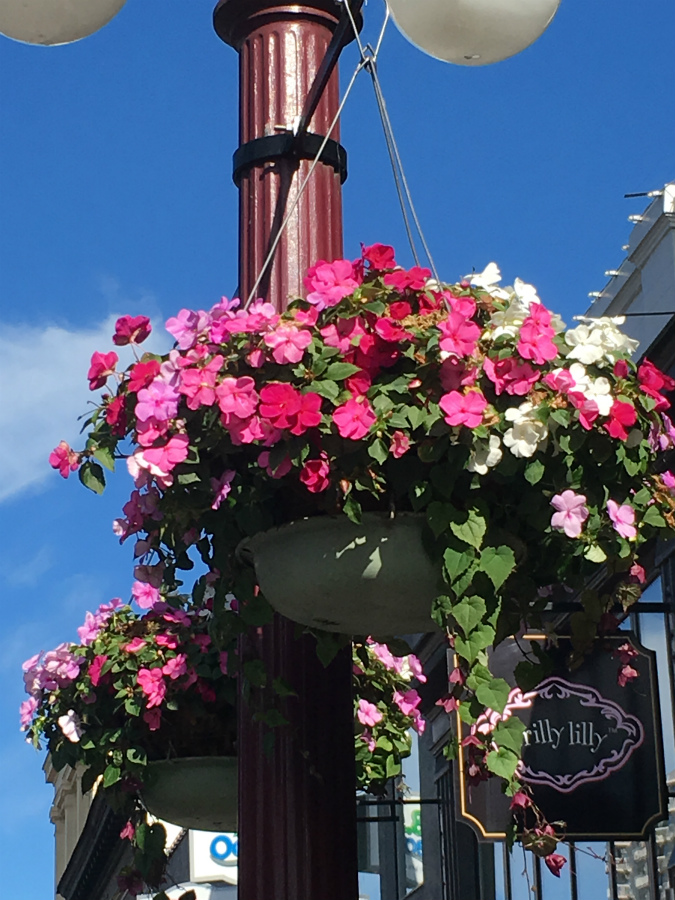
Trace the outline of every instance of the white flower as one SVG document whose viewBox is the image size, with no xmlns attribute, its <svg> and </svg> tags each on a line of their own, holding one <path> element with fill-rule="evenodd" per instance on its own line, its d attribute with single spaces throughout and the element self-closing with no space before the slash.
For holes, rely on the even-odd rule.
<svg viewBox="0 0 675 900">
<path fill-rule="evenodd" d="M 471 455 L 467 465 L 467 470 L 483 475 L 487 474 L 488 469 L 495 466 L 501 461 L 503 453 L 502 452 L 500 438 L 496 435 L 491 435 L 488 444 L 482 441 L 478 442 L 476 447 L 471 451 Z"/>
<path fill-rule="evenodd" d="M 520 278 L 516 278 L 513 287 L 513 292 L 518 301 L 524 308 L 529 309 L 531 303 L 541 303 L 540 299 L 537 294 L 536 289 L 533 285 L 524 283 Z"/>
<path fill-rule="evenodd" d="M 611 364 L 627 353 L 632 354 L 637 347 L 639 342 L 627 336 L 616 327 L 626 320 L 622 317 L 604 317 L 596 319 L 585 317 L 576 317 L 583 323 L 576 328 L 565 333 L 565 343 L 572 348 L 568 357 L 579 361 L 587 365 L 596 364 L 603 360 Z"/>
<path fill-rule="evenodd" d="M 581 392 L 587 400 L 595 402 L 601 416 L 608 416 L 614 401 L 610 383 L 604 376 L 594 378 L 587 373 L 584 365 L 577 362 L 569 366 L 569 372 L 575 383 L 573 390 Z"/>
<path fill-rule="evenodd" d="M 506 290 L 497 286 L 501 280 L 501 273 L 499 268 L 496 263 L 490 262 L 482 272 L 465 276 L 465 280 L 469 282 L 472 286 L 485 290 L 493 296 L 497 298 L 506 300 L 510 298 L 511 294 Z"/>
<path fill-rule="evenodd" d="M 548 433 L 548 427 L 536 417 L 536 410 L 531 402 L 526 401 L 517 408 L 508 409 L 505 414 L 507 421 L 513 422 L 513 427 L 508 429 L 504 435 L 503 442 L 516 457 L 531 457 L 536 452 L 538 445 L 546 440 Z"/>
<path fill-rule="evenodd" d="M 75 712 L 71 709 L 65 715 L 61 716 L 56 720 L 66 738 L 73 743 L 79 742 L 82 734 L 81 721 Z"/>
</svg>

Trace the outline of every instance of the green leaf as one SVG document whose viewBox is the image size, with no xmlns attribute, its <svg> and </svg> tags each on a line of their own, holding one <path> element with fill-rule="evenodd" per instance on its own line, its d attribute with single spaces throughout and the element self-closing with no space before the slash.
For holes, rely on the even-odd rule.
<svg viewBox="0 0 675 900">
<path fill-rule="evenodd" d="M 376 439 L 368 448 L 368 454 L 374 459 L 381 464 L 388 458 L 389 452 L 386 444 L 380 439 Z"/>
<path fill-rule="evenodd" d="M 312 384 L 311 388 L 313 392 L 318 394 L 334 402 L 338 397 L 340 393 L 340 389 L 336 382 L 328 380 L 315 380 Z"/>
<path fill-rule="evenodd" d="M 642 467 L 642 465 L 639 461 L 635 461 L 627 457 L 623 460 L 624 466 L 629 476 L 633 477 L 639 472 Z"/>
<path fill-rule="evenodd" d="M 523 738 L 527 726 L 516 716 L 512 715 L 508 719 L 500 721 L 492 732 L 492 738 L 499 748 L 504 747 L 520 756 Z"/>
<path fill-rule="evenodd" d="M 259 659 L 246 661 L 243 665 L 243 671 L 245 676 L 254 687 L 264 687 L 267 682 L 267 673 L 265 665 L 263 661 Z"/>
<path fill-rule="evenodd" d="M 360 503 L 350 493 L 345 500 L 343 506 L 343 511 L 350 520 L 356 524 L 360 524 L 362 517 L 362 509 Z"/>
<path fill-rule="evenodd" d="M 336 656 L 340 649 L 345 646 L 345 636 L 335 633 L 320 631 L 315 631 L 315 636 L 317 644 L 316 648 L 317 656 L 324 667 L 328 666 Z"/>
<path fill-rule="evenodd" d="M 115 467 L 115 461 L 111 450 L 106 447 L 100 446 L 95 449 L 93 454 L 96 459 L 106 468 L 111 471 L 114 471 Z"/>
<path fill-rule="evenodd" d="M 459 551 L 452 547 L 450 547 L 444 551 L 444 564 L 447 577 L 451 586 L 469 567 L 475 558 L 474 552 L 470 550 Z"/>
<path fill-rule="evenodd" d="M 455 620 L 463 632 L 467 637 L 482 621 L 487 612 L 485 600 L 478 596 L 471 596 L 464 599 L 452 607 L 452 614 Z"/>
<path fill-rule="evenodd" d="M 657 527 L 666 527 L 666 521 L 655 506 L 650 506 L 646 511 L 642 519 L 643 523 Z"/>
<path fill-rule="evenodd" d="M 519 756 L 505 748 L 500 748 L 496 751 L 492 751 L 487 755 L 486 762 L 487 768 L 495 774 L 509 781 L 513 776 L 519 763 Z"/>
<path fill-rule="evenodd" d="M 360 371 L 359 367 L 349 363 L 341 362 L 337 362 L 328 366 L 324 377 L 333 381 L 339 381 L 349 377 Z"/>
<path fill-rule="evenodd" d="M 127 750 L 126 755 L 130 763 L 138 765 L 147 765 L 147 753 L 143 748 L 132 747 Z"/>
<path fill-rule="evenodd" d="M 584 557 L 592 562 L 601 563 L 607 559 L 607 555 L 603 549 L 597 544 L 591 544 L 584 550 Z"/>
<path fill-rule="evenodd" d="M 272 728 L 279 727 L 288 724 L 288 721 L 280 711 L 276 709 L 268 709 L 264 711 L 255 713 L 253 717 L 254 721 L 263 723 Z"/>
<path fill-rule="evenodd" d="M 524 477 L 530 484 L 534 485 L 538 483 L 544 475 L 545 467 L 541 460 L 535 459 L 526 466 L 524 473 Z"/>
<path fill-rule="evenodd" d="M 386 766 L 385 770 L 387 778 L 392 778 L 399 774 L 401 770 L 401 766 L 400 764 L 393 755 L 386 755 Z"/>
<path fill-rule="evenodd" d="M 419 425 L 423 423 L 426 417 L 425 409 L 418 407 L 409 406 L 405 408 L 406 415 L 413 429 L 416 429 Z"/>
<path fill-rule="evenodd" d="M 493 627 L 488 625 L 482 624 L 472 630 L 470 634 L 463 638 L 459 636 L 455 636 L 455 649 L 459 655 L 466 659 L 469 663 L 473 663 L 478 656 L 480 652 L 490 645 L 494 641 L 495 631 Z"/>
<path fill-rule="evenodd" d="M 293 689 L 283 678 L 278 677 L 273 680 L 273 689 L 279 697 L 297 696 L 297 693 Z"/>
<path fill-rule="evenodd" d="M 139 701 L 133 697 L 129 697 L 125 699 L 125 709 L 128 714 L 136 717 L 140 716 L 141 711 L 141 707 Z"/>
<path fill-rule="evenodd" d="M 508 699 L 510 691 L 510 687 L 504 679 L 493 677 L 491 681 L 482 683 L 476 690 L 476 697 L 483 705 L 499 713 L 503 711 Z"/>
<path fill-rule="evenodd" d="M 550 412 L 550 418 L 555 422 L 564 427 L 568 425 L 571 419 L 571 415 L 569 410 L 565 409 L 556 409 Z"/>
<path fill-rule="evenodd" d="M 451 523 L 451 528 L 456 537 L 479 550 L 487 528 L 486 520 L 474 510 L 469 510 L 467 514 L 467 518 L 463 523 L 455 522 Z"/>
<path fill-rule="evenodd" d="M 433 532 L 435 537 L 438 537 L 447 530 L 455 511 L 453 506 L 439 501 L 433 501 L 428 505 L 426 515 L 427 521 Z"/>
<path fill-rule="evenodd" d="M 103 470 L 99 464 L 88 461 L 81 466 L 79 473 L 79 477 L 82 484 L 86 487 L 99 495 L 103 493 L 105 486 L 105 479 Z"/>
<path fill-rule="evenodd" d="M 121 777 L 121 771 L 119 767 L 112 765 L 106 766 L 103 776 L 103 784 L 104 788 L 110 787 L 118 782 Z"/>
<path fill-rule="evenodd" d="M 179 473 L 176 478 L 177 482 L 182 485 L 187 485 L 200 482 L 201 478 L 197 472 L 193 471 L 189 471 L 187 472 Z"/>
<path fill-rule="evenodd" d="M 424 508 L 429 502 L 433 495 L 431 487 L 427 481 L 412 484 L 409 488 L 408 492 L 414 511 L 417 512 Z"/>
<path fill-rule="evenodd" d="M 514 569 L 516 564 L 515 556 L 511 547 L 503 545 L 498 547 L 487 547 L 482 550 L 480 556 L 479 570 L 483 572 L 488 576 L 497 591 L 502 586 Z"/>
</svg>

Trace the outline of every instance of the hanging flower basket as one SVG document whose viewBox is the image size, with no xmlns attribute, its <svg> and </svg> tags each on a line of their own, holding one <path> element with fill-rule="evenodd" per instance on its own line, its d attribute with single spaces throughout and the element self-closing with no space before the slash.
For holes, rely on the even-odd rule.
<svg viewBox="0 0 675 900">
<path fill-rule="evenodd" d="M 429 632 L 438 628 L 430 616 L 431 604 L 442 588 L 441 563 L 433 562 L 423 543 L 424 515 L 411 513 L 388 514 L 364 513 L 359 525 L 343 517 L 326 516 L 302 519 L 259 534 L 244 541 L 239 550 L 240 557 L 254 565 L 257 583 L 274 609 L 291 620 L 315 628 L 348 634 L 383 635 Z"/>
<path fill-rule="evenodd" d="M 147 810 L 156 817 L 184 828 L 208 831 L 237 832 L 238 767 L 236 757 L 188 757 L 149 762 L 148 774 L 141 791 L 141 797 Z"/>
</svg>

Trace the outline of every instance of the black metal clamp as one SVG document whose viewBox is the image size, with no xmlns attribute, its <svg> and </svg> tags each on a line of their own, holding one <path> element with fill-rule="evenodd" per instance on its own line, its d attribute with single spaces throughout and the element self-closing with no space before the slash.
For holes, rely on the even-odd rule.
<svg viewBox="0 0 675 900">
<path fill-rule="evenodd" d="M 233 180 L 238 187 L 242 176 L 250 168 L 261 163 L 272 162 L 282 159 L 304 159 L 315 160 L 324 140 L 323 136 L 305 131 L 295 135 L 291 132 L 282 132 L 277 134 L 257 138 L 240 146 L 233 155 Z M 320 157 L 323 163 L 332 167 L 339 176 L 342 184 L 347 179 L 347 153 L 344 147 L 335 140 L 330 139 L 326 142 Z"/>
</svg>

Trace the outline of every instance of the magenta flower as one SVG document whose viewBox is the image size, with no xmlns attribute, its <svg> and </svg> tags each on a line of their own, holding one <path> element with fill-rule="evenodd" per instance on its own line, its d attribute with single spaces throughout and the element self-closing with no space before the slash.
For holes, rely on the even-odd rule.
<svg viewBox="0 0 675 900">
<path fill-rule="evenodd" d="M 405 454 L 409 450 L 410 444 L 410 439 L 405 433 L 397 429 L 393 434 L 389 449 L 394 458 L 399 458 Z"/>
<path fill-rule="evenodd" d="M 547 867 L 553 875 L 559 878 L 561 869 L 563 868 L 567 861 L 562 855 L 554 853 L 544 856 L 544 861 Z"/>
<path fill-rule="evenodd" d="M 365 726 L 371 728 L 383 720 L 383 715 L 377 707 L 363 698 L 359 700 L 358 706 L 357 717 L 360 723 Z"/>
<path fill-rule="evenodd" d="M 563 530 L 568 537 L 575 538 L 581 534 L 583 524 L 589 516 L 589 509 L 585 506 L 587 499 L 585 495 L 577 494 L 572 490 L 568 489 L 553 497 L 550 502 L 556 510 L 551 519 L 551 526 L 556 529 Z"/>
<path fill-rule="evenodd" d="M 152 330 L 149 318 L 142 315 L 134 317 L 126 315 L 119 318 L 115 325 L 115 333 L 112 339 L 114 344 L 118 346 L 123 346 L 131 343 L 138 344 L 142 342 L 148 337 Z"/>
<path fill-rule="evenodd" d="M 135 453 L 140 466 L 147 469 L 154 475 L 165 478 L 175 466 L 186 459 L 189 451 L 189 440 L 186 434 L 174 435 L 163 447 L 145 449 L 142 453 Z"/>
<path fill-rule="evenodd" d="M 414 717 L 421 700 L 420 696 L 416 690 L 411 688 L 404 693 L 395 690 L 393 694 L 393 699 L 403 714 Z"/>
<path fill-rule="evenodd" d="M 463 394 L 456 391 L 452 391 L 440 398 L 439 404 L 445 415 L 445 421 L 452 426 L 465 425 L 470 428 L 476 428 L 481 424 L 484 411 L 488 402 L 480 390 L 469 390 Z"/>
<path fill-rule="evenodd" d="M 607 503 L 607 511 L 614 528 L 620 536 L 630 540 L 636 538 L 637 534 L 637 530 L 634 525 L 635 521 L 635 510 L 628 504 L 619 505 L 616 501 L 610 499 Z"/>
<path fill-rule="evenodd" d="M 147 645 L 147 641 L 143 640 L 141 637 L 136 636 L 128 643 L 122 648 L 129 653 L 135 653 L 140 651 Z"/>
<path fill-rule="evenodd" d="M 464 317 L 461 313 L 452 311 L 446 321 L 441 321 L 438 325 L 441 335 L 439 346 L 441 350 L 462 358 L 470 357 L 474 353 L 481 331 L 479 326 L 474 322 Z"/>
<path fill-rule="evenodd" d="M 90 390 L 95 390 L 104 386 L 109 376 L 114 373 L 116 365 L 118 361 L 118 355 L 113 351 L 106 354 L 95 352 L 92 356 L 89 370 L 87 376 L 89 383 Z"/>
<path fill-rule="evenodd" d="M 142 668 L 138 672 L 137 681 L 143 692 L 148 697 L 147 706 L 148 709 L 162 705 L 166 692 L 166 684 L 161 668 L 148 669 Z"/>
<path fill-rule="evenodd" d="M 201 368 L 187 368 L 182 370 L 180 378 L 180 393 L 186 396 L 188 408 L 195 410 L 202 406 L 212 406 L 216 400 L 216 378 L 223 364 L 223 356 L 217 355 L 205 366 Z"/>
<path fill-rule="evenodd" d="M 99 654 L 94 659 L 89 667 L 88 672 L 91 682 L 94 687 L 97 687 L 101 681 L 103 675 L 102 670 L 108 660 L 108 656 Z"/>
<path fill-rule="evenodd" d="M 337 304 L 345 297 L 353 293 L 361 282 L 355 278 L 356 274 L 353 264 L 347 260 L 336 260 L 330 263 L 320 260 L 317 264 L 309 269 L 304 280 L 304 285 L 309 292 L 307 296 L 308 302 L 314 305 L 319 311 Z"/>
<path fill-rule="evenodd" d="M 255 389 L 255 382 L 249 375 L 236 378 L 228 376 L 222 380 L 215 390 L 216 395 L 221 412 L 226 415 L 234 415 L 241 419 L 246 419 L 255 413 L 258 402 L 258 395 Z"/>
<path fill-rule="evenodd" d="M 299 329 L 291 325 L 280 325 L 273 331 L 266 334 L 263 342 L 272 349 L 272 355 L 276 363 L 282 365 L 288 363 L 296 363 L 301 360 L 305 350 L 312 341 L 312 334 L 307 329 Z"/>
<path fill-rule="evenodd" d="M 229 494 L 231 489 L 231 483 L 236 474 L 236 470 L 226 470 L 219 479 L 211 478 L 211 487 L 214 493 L 214 499 L 211 508 L 217 510 Z"/>
<path fill-rule="evenodd" d="M 162 668 L 163 675 L 173 680 L 175 680 L 183 675 L 187 673 L 187 658 L 186 654 L 182 653 L 168 660 L 166 664 Z"/>
<path fill-rule="evenodd" d="M 71 450 L 70 446 L 65 441 L 61 441 L 55 449 L 50 453 L 49 462 L 53 469 L 58 469 L 63 478 L 68 478 L 71 471 L 75 471 L 79 468 L 80 462 L 80 454 Z"/>
<path fill-rule="evenodd" d="M 335 410 L 333 414 L 333 420 L 341 437 L 358 440 L 367 434 L 377 418 L 366 398 L 352 398 Z"/>
<path fill-rule="evenodd" d="M 173 336 L 181 350 L 186 350 L 192 347 L 195 343 L 200 326 L 205 326 L 206 313 L 200 314 L 194 311 L 186 309 L 181 309 L 176 317 L 169 318 L 165 324 L 166 330 Z"/>
<path fill-rule="evenodd" d="M 527 363 L 520 363 L 513 357 L 507 357 L 503 359 L 493 359 L 486 357 L 483 363 L 483 369 L 495 386 L 495 391 L 498 396 L 505 391 L 509 395 L 523 396 L 527 395 L 540 376 L 540 373 Z"/>
<path fill-rule="evenodd" d="M 323 452 L 319 458 L 308 460 L 303 467 L 299 475 L 300 480 L 311 493 L 319 493 L 324 491 L 330 486 L 330 467 L 327 455 Z"/>
</svg>

